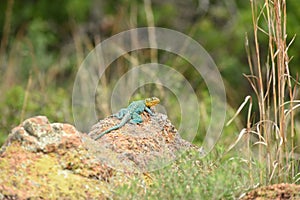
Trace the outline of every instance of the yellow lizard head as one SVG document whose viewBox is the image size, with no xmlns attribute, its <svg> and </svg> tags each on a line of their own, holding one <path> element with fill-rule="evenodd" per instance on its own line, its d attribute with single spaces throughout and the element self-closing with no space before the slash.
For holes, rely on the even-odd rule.
<svg viewBox="0 0 300 200">
<path fill-rule="evenodd" d="M 145 101 L 145 105 L 148 107 L 154 106 L 160 103 L 160 100 L 156 97 L 152 97 L 150 98 L 146 98 Z"/>
</svg>

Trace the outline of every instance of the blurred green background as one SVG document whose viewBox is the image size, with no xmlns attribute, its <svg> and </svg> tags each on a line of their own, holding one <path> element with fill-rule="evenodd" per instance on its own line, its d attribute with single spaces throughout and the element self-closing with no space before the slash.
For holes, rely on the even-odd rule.
<svg viewBox="0 0 300 200">
<path fill-rule="evenodd" d="M 251 7 L 249 1 L 225 0 L 167 0 L 163 1 L 155 0 L 150 1 L 124 0 L 93 0 L 89 1 L 75 0 L 54 1 L 40 0 L 2 0 L 0 4 L 0 70 L 1 74 L 0 83 L 1 90 L 0 103 L 0 146 L 4 141 L 10 130 L 26 118 L 37 115 L 46 115 L 52 123 L 53 121 L 73 123 L 72 111 L 71 107 L 73 83 L 78 69 L 81 63 L 87 55 L 97 44 L 105 39 L 122 31 L 137 27 L 156 26 L 173 29 L 188 35 L 200 43 L 212 57 L 217 65 L 222 76 L 226 88 L 227 98 L 228 119 L 232 116 L 248 94 L 253 96 L 253 91 L 243 75 L 249 73 L 245 43 L 245 35 L 248 34 L 251 46 L 253 46 Z M 196 92 L 200 101 L 201 123 L 195 143 L 201 142 L 206 128 L 210 121 L 210 98 L 205 84 L 195 70 L 183 59 L 174 60 L 174 55 L 166 56 L 160 56 L 168 53 L 159 51 L 159 62 L 173 67 L 187 78 Z M 180 122 L 180 112 L 173 109 L 177 102 L 173 94 L 169 91 L 161 92 L 154 86 L 146 86 L 137 90 L 135 98 L 142 98 L 149 95 L 156 95 L 162 98 L 170 118 L 175 125 Z M 129 65 L 124 58 L 120 58 L 108 68 L 101 82 L 107 90 L 98 95 L 109 95 L 118 77 L 125 73 Z M 289 42 L 300 31 L 300 16 L 298 0 L 288 0 L 287 5 L 287 12 L 288 20 L 287 29 Z M 222 143 L 237 135 L 244 126 L 245 117 L 243 112 L 233 125 L 224 128 Z M 290 49 L 289 55 L 293 57 L 289 67 L 295 76 L 300 69 L 300 59 L 299 55 L 300 43 L 297 37 Z M 97 103 L 98 116 L 102 118 L 110 114 L 109 99 Z M 150 49 L 137 52 L 133 52 L 141 64 L 150 60 Z M 261 33 L 260 38 L 261 51 L 267 55 L 268 39 L 265 35 Z"/>
</svg>

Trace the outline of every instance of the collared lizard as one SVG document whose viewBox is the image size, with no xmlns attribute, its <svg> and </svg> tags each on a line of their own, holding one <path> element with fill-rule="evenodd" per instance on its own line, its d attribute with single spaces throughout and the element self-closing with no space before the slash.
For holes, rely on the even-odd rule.
<svg viewBox="0 0 300 200">
<path fill-rule="evenodd" d="M 144 100 L 133 101 L 130 105 L 126 108 L 121 109 L 118 113 L 112 115 L 113 117 L 117 117 L 118 119 L 122 119 L 120 123 L 104 131 L 94 139 L 97 140 L 103 136 L 104 135 L 112 131 L 120 128 L 126 124 L 128 122 L 135 124 L 142 123 L 143 121 L 142 117 L 139 115 L 144 111 L 145 111 L 149 113 L 149 114 L 153 116 L 154 115 L 150 108 L 152 106 L 158 105 L 157 104 L 161 101 L 156 97 L 150 97 L 152 98 L 147 98 Z"/>
</svg>

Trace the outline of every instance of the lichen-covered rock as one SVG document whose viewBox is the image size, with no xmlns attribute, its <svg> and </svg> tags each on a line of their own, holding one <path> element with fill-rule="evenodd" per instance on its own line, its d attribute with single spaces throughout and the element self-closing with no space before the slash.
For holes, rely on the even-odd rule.
<svg viewBox="0 0 300 200">
<path fill-rule="evenodd" d="M 42 116 L 38 116 L 26 120 L 17 127 L 13 129 L 4 145 L 2 146 L 0 156 L 0 199 L 26 199 L 30 198 L 45 199 L 74 199 L 91 198 L 104 199 L 110 196 L 108 186 L 105 180 L 112 176 L 113 170 L 95 159 L 84 147 L 82 139 L 88 135 L 78 132 L 72 125 L 56 123 L 50 124 L 47 118 Z"/>
<path fill-rule="evenodd" d="M 140 177 L 149 176 L 148 172 L 166 164 L 176 157 L 176 155 L 186 148 L 192 148 L 191 144 L 181 139 L 176 129 L 170 122 L 165 115 L 159 114 L 150 118 L 148 114 L 143 114 L 144 122 L 139 125 L 126 124 L 125 126 L 104 136 L 96 141 L 93 138 L 105 129 L 119 122 L 117 119 L 110 117 L 100 121 L 92 127 L 91 133 L 87 134 L 79 132 L 72 125 L 59 123 L 50 123 L 47 118 L 43 116 L 39 116 L 28 119 L 12 130 L 8 138 L 0 150 L 0 199 L 103 199 L 112 198 L 112 189 L 129 181 L 131 177 Z"/>
</svg>

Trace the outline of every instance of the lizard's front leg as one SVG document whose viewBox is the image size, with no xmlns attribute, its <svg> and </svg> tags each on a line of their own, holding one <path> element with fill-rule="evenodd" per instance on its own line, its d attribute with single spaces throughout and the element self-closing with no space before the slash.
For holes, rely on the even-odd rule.
<svg viewBox="0 0 300 200">
<path fill-rule="evenodd" d="M 133 124 L 138 124 L 143 122 L 143 120 L 141 116 L 137 113 L 133 113 L 132 116 L 132 118 L 129 122 Z"/>
<path fill-rule="evenodd" d="M 152 116 L 154 116 L 154 114 L 150 108 L 149 107 L 145 107 L 145 111 L 147 112 Z"/>
</svg>

